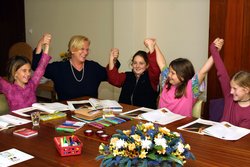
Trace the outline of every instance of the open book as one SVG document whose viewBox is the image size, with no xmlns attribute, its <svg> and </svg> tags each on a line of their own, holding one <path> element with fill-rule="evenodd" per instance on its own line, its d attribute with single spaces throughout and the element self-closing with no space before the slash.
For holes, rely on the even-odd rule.
<svg viewBox="0 0 250 167">
<path fill-rule="evenodd" d="M 28 117 L 30 117 L 30 114 L 33 112 L 38 111 L 45 112 L 51 114 L 56 112 L 69 110 L 69 109 L 68 105 L 63 104 L 58 102 L 53 102 L 55 103 L 36 103 L 32 104 L 32 107 L 27 107 L 25 108 L 12 111 L 12 112 L 21 116 Z"/>
<path fill-rule="evenodd" d="M 95 109 L 89 101 L 90 100 L 81 100 L 79 101 L 67 101 L 68 107 L 69 105 L 69 110 L 73 110 L 72 111 L 76 110 L 87 109 L 93 110 Z"/>
<path fill-rule="evenodd" d="M 184 118 L 186 117 L 178 114 L 176 114 L 172 112 L 166 108 L 162 108 L 160 109 L 155 110 L 145 113 L 141 114 L 140 116 L 141 118 L 151 122 L 156 123 L 161 125 L 165 125 Z"/>
<path fill-rule="evenodd" d="M 122 111 L 123 108 L 117 101 L 113 100 L 103 100 L 92 98 L 90 98 L 89 101 L 94 108 L 96 109 L 100 109 L 104 111 L 111 111 L 115 113 L 123 112 Z"/>
<path fill-rule="evenodd" d="M 237 140 L 250 133 L 250 130 L 248 129 L 243 128 L 235 126 L 227 122 L 217 122 L 206 120 L 200 118 L 194 121 L 177 128 L 177 129 L 186 131 L 200 134 L 205 135 L 203 134 L 207 135 L 225 140 Z"/>
<path fill-rule="evenodd" d="M 153 111 L 153 109 L 142 107 L 129 111 L 125 112 L 119 114 L 122 116 L 125 116 L 137 119 L 141 119 L 140 115 L 141 117 L 141 113 L 142 114 L 152 111 Z"/>
<path fill-rule="evenodd" d="M 19 125 L 25 124 L 31 122 L 30 120 L 25 119 L 17 117 L 12 115 L 7 114 L 5 115 L 0 116 L 0 131 L 6 129 Z"/>
</svg>

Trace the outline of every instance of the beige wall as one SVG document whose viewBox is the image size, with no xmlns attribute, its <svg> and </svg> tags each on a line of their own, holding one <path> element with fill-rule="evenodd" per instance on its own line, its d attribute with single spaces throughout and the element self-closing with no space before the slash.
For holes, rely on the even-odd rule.
<svg viewBox="0 0 250 167">
<path fill-rule="evenodd" d="M 143 45 L 143 39 L 147 37 L 153 37 L 157 38 L 159 45 L 166 56 L 167 62 L 179 57 L 185 57 L 190 59 L 193 63 L 197 71 L 207 58 L 209 10 L 209 0 L 115 0 L 41 0 L 25 0 L 26 26 L 27 31 L 26 35 L 27 43 L 28 41 L 34 48 L 43 32 L 50 32 L 53 36 L 53 41 L 50 53 L 53 57 L 53 61 L 59 60 L 59 54 L 67 50 L 67 44 L 71 36 L 75 34 L 81 34 L 85 35 L 91 39 L 91 52 L 88 58 L 94 60 L 105 66 L 107 62 L 110 48 L 115 47 L 120 48 L 120 61 L 122 62 L 121 71 L 130 70 L 129 63 L 132 56 L 138 49 L 146 49 Z M 117 99 L 119 95 L 119 89 L 112 87 L 107 83 L 101 85 L 99 90 L 100 98 L 113 98 Z"/>
</svg>

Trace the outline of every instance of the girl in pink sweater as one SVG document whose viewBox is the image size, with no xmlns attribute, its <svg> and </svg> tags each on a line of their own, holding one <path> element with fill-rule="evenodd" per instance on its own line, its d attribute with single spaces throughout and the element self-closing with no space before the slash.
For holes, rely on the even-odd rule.
<svg viewBox="0 0 250 167">
<path fill-rule="evenodd" d="M 247 128 L 250 129 L 250 73 L 245 71 L 241 71 L 237 73 L 232 77 L 231 81 L 224 64 L 222 60 L 218 51 L 217 50 L 215 45 L 216 41 L 218 41 L 223 44 L 223 39 L 221 39 L 217 38 L 215 42 L 213 42 L 210 46 L 210 51 L 214 60 L 218 78 L 219 79 L 223 94 L 225 103 L 224 106 L 224 110 L 223 115 L 221 121 L 226 121 L 233 124 L 234 125 Z"/>
<path fill-rule="evenodd" d="M 15 56 L 10 59 L 8 69 L 8 81 L 0 77 L 0 92 L 4 94 L 5 94 L 10 110 L 11 111 L 16 110 L 22 108 L 29 107 L 34 103 L 36 102 L 36 89 L 44 73 L 46 67 L 48 63 L 51 58 L 48 54 L 49 48 L 49 44 L 51 39 L 51 35 L 49 34 L 45 34 L 39 42 L 37 47 L 42 47 L 43 44 L 45 46 L 44 51 L 42 58 L 39 63 L 39 66 L 34 73 L 32 77 L 31 74 L 31 62 L 26 57 L 22 56 Z"/>
</svg>

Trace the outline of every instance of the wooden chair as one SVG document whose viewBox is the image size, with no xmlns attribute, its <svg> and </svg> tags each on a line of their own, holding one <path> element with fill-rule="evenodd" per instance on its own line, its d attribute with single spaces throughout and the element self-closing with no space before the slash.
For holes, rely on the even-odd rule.
<svg viewBox="0 0 250 167">
<path fill-rule="evenodd" d="M 196 118 L 201 118 L 203 114 L 205 105 L 205 102 L 203 100 L 199 99 L 198 99 L 196 103 L 194 104 L 192 112 L 192 116 Z"/>
<path fill-rule="evenodd" d="M 19 43 L 15 43 L 14 46 L 13 44 L 9 50 L 9 58 L 13 56 L 20 55 L 27 57 L 30 61 L 32 61 L 32 57 L 33 51 L 31 46 L 25 42 L 17 42 Z"/>
<path fill-rule="evenodd" d="M 8 114 L 9 112 L 9 108 L 8 103 L 4 94 L 0 94 L 0 115 Z"/>
<path fill-rule="evenodd" d="M 32 63 L 33 50 L 31 46 L 25 42 L 18 42 L 11 46 L 11 48 L 9 50 L 9 57 L 16 56 L 14 55 L 19 55 L 26 56 Z M 56 101 L 56 93 L 54 89 L 54 85 L 52 80 L 48 80 L 48 81 L 39 85 L 37 89 L 38 93 L 40 91 L 44 91 L 49 92 L 51 97 L 48 99 L 52 102 Z M 44 99 L 44 98 L 37 94 L 38 99 Z"/>
</svg>

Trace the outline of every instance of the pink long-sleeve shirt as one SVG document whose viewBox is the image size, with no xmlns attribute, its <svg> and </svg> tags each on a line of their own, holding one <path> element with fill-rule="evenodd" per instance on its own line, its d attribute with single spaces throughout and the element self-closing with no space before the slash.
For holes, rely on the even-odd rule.
<svg viewBox="0 0 250 167">
<path fill-rule="evenodd" d="M 233 95 L 230 94 L 230 88 L 231 90 L 230 83 L 230 78 L 227 72 L 223 62 L 214 44 L 210 44 L 210 50 L 214 60 L 217 71 L 217 75 L 221 86 L 225 102 L 223 114 L 221 121 L 226 121 L 233 124 L 234 125 L 250 129 L 250 106 L 246 107 L 241 107 L 238 103 L 233 100 Z"/>
</svg>

